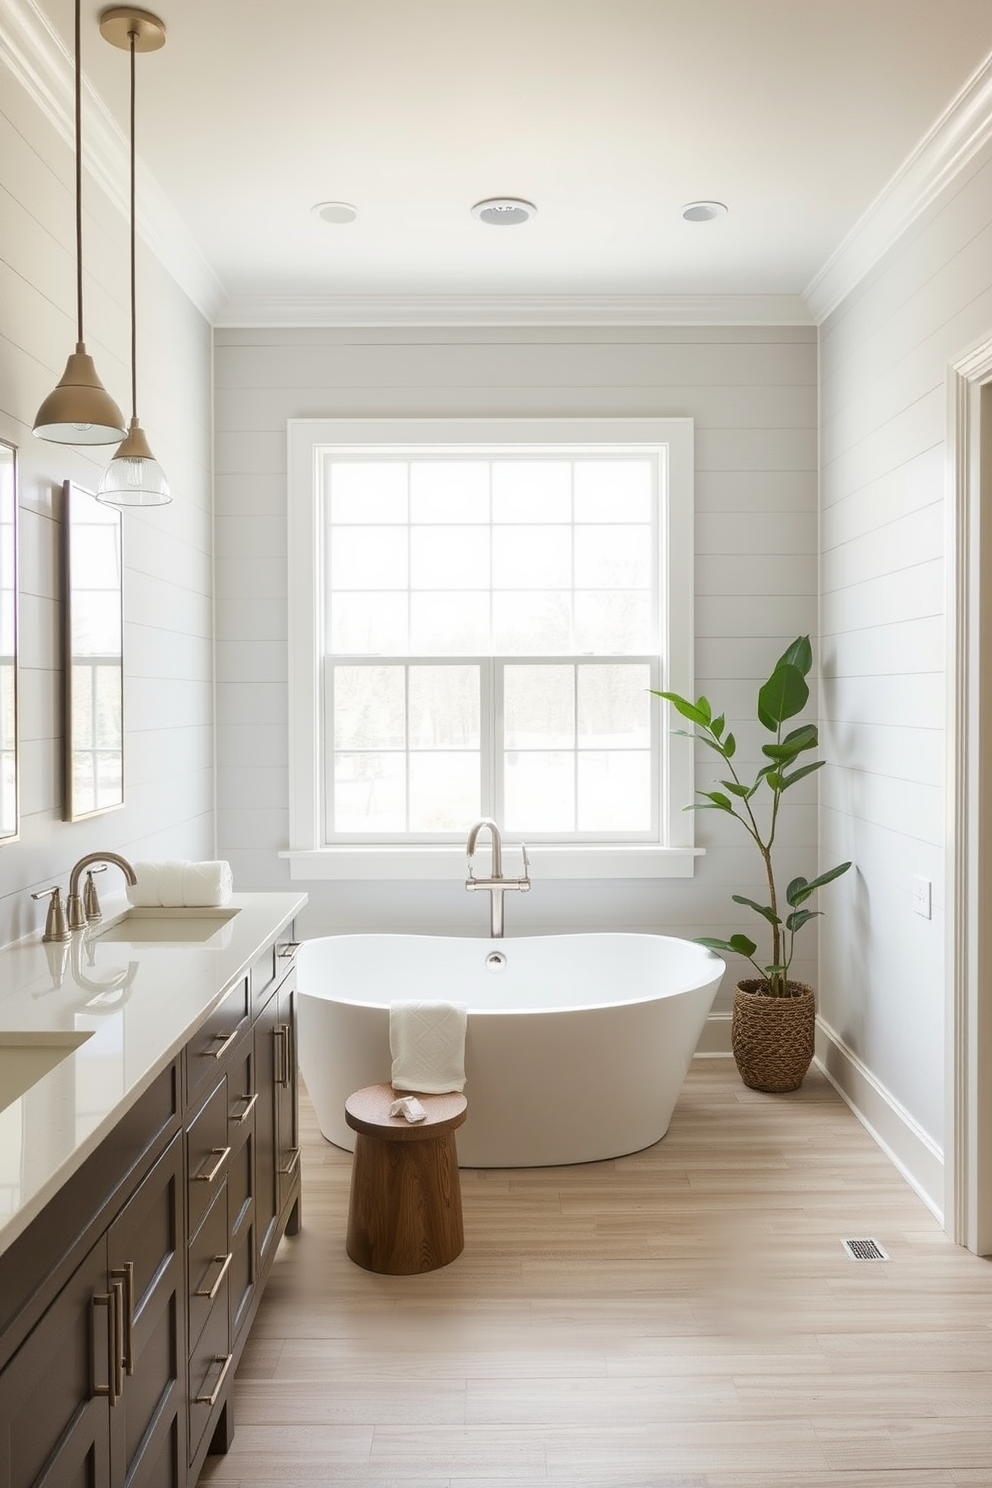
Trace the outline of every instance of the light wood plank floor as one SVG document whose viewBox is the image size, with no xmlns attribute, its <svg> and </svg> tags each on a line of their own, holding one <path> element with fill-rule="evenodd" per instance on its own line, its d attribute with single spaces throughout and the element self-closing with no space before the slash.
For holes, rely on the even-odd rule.
<svg viewBox="0 0 992 1488">
<path fill-rule="evenodd" d="M 805 1488 L 949 1488 L 992 1484 L 992 1268 L 954 1245 L 815 1069 L 795 1096 L 767 1096 L 745 1090 L 730 1060 L 695 1060 L 666 1139 L 642 1153 L 614 1161 L 558 1169 L 462 1171 L 466 1250 L 451 1266 L 425 1276 L 392 1278 L 363 1272 L 343 1252 L 351 1157 L 323 1141 L 304 1097 L 303 1232 L 283 1244 L 235 1385 L 235 1441 L 228 1456 L 208 1459 L 200 1483 L 225 1488 L 326 1484 L 342 1488 Z M 840 1246 L 844 1237 L 873 1237 L 890 1253 L 890 1262 L 852 1262 Z"/>
</svg>

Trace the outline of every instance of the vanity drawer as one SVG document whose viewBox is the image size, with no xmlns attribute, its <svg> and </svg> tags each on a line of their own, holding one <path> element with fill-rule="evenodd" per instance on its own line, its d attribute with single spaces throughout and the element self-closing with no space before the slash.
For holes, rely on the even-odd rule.
<svg viewBox="0 0 992 1488">
<path fill-rule="evenodd" d="M 192 1106 L 198 1094 L 223 1065 L 240 1032 L 248 1026 L 250 1014 L 249 980 L 245 977 L 233 987 L 209 1016 L 187 1045 L 185 1052 L 186 1064 L 186 1089 L 187 1103 Z"/>
<path fill-rule="evenodd" d="M 189 1353 L 189 1458 L 193 1461 L 207 1428 L 216 1418 L 215 1408 L 222 1399 L 226 1390 L 233 1360 L 230 1344 L 228 1283 L 229 1277 L 225 1275 L 198 1342 Z"/>
<path fill-rule="evenodd" d="M 226 1077 L 222 1077 L 187 1130 L 187 1205 L 189 1234 L 194 1234 L 215 1195 L 220 1191 L 226 1178 L 231 1150 L 228 1132 L 228 1087 Z"/>
<path fill-rule="evenodd" d="M 190 1354 L 194 1350 L 213 1307 L 218 1304 L 232 1260 L 228 1247 L 228 1194 L 225 1184 L 215 1197 L 200 1227 L 189 1246 L 188 1260 L 189 1310 L 189 1338 Z"/>
<path fill-rule="evenodd" d="M 251 1003 L 253 1016 L 257 1015 L 270 994 L 292 966 L 299 944 L 293 937 L 291 925 L 284 933 L 283 937 L 269 946 L 253 965 L 250 972 Z"/>
</svg>

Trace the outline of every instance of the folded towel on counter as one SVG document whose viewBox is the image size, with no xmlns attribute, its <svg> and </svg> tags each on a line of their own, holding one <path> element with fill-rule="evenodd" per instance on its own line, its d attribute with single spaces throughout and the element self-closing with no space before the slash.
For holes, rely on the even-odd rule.
<svg viewBox="0 0 992 1488">
<path fill-rule="evenodd" d="M 411 1095 L 392 1101 L 390 1108 L 390 1117 L 403 1116 L 410 1124 L 426 1120 L 427 1112 L 421 1102 Z"/>
<path fill-rule="evenodd" d="M 127 896 L 133 907 L 216 907 L 228 903 L 233 893 L 233 877 L 228 861 L 192 861 L 166 860 L 158 862 L 138 862 L 133 865 L 137 882 L 127 887 Z"/>
<path fill-rule="evenodd" d="M 468 1010 L 463 1006 L 445 1002 L 405 1001 L 391 1003 L 389 1031 L 392 1059 L 392 1084 L 395 1089 L 434 1094 L 462 1091 L 465 1083 L 464 1057 Z"/>
</svg>

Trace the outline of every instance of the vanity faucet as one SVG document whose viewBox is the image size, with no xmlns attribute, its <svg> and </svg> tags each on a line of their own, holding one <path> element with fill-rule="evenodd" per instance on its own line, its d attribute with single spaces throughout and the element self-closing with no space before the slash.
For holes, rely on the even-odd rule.
<svg viewBox="0 0 992 1488">
<path fill-rule="evenodd" d="M 523 875 L 518 878 L 505 879 L 502 870 L 502 840 L 500 830 L 492 818 L 483 818 L 472 826 L 468 836 L 466 847 L 468 862 L 468 871 L 465 883 L 466 890 L 471 891 L 481 888 L 488 889 L 491 895 L 490 938 L 502 938 L 504 933 L 504 893 L 510 890 L 528 892 L 531 886 L 529 876 L 529 861 L 526 846 L 521 844 L 523 860 Z M 487 878 L 479 879 L 475 877 L 472 866 L 472 859 L 476 849 L 479 833 L 484 828 L 488 828 L 491 834 L 492 846 L 491 875 Z"/>
<path fill-rule="evenodd" d="M 120 868 L 128 884 L 134 886 L 137 881 L 134 870 L 130 863 L 120 855 L 113 852 L 95 852 L 83 856 L 71 870 L 66 906 L 67 923 L 69 932 L 85 928 L 88 922 L 87 907 L 91 912 L 90 917 L 94 919 L 100 918 L 98 902 L 92 880 L 88 885 L 87 904 L 85 908 L 79 892 L 79 883 L 82 872 L 94 864 L 114 864 Z"/>
</svg>

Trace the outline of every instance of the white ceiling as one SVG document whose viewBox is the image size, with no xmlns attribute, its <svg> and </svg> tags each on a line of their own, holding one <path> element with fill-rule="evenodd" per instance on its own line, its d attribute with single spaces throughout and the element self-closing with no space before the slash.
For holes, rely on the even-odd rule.
<svg viewBox="0 0 992 1488">
<path fill-rule="evenodd" d="M 292 6 L 253 0 L 160 0 L 169 39 L 163 51 L 138 57 L 138 149 L 140 158 L 188 228 L 219 283 L 219 298 L 236 304 L 349 296 L 678 296 L 802 294 L 992 52 L 991 0 L 343 0 L 296 0 Z M 99 6 L 83 0 L 83 72 L 125 129 L 129 62 L 98 33 Z M 469 214 L 478 198 L 523 195 L 540 209 L 532 222 L 517 228 L 486 227 Z M 350 226 L 327 226 L 311 217 L 312 205 L 330 198 L 354 203 L 360 215 Z M 715 197 L 731 209 L 722 221 L 689 225 L 680 216 L 684 202 Z M 73 0 L 40 0 L 39 7 L 71 50 Z"/>
</svg>

